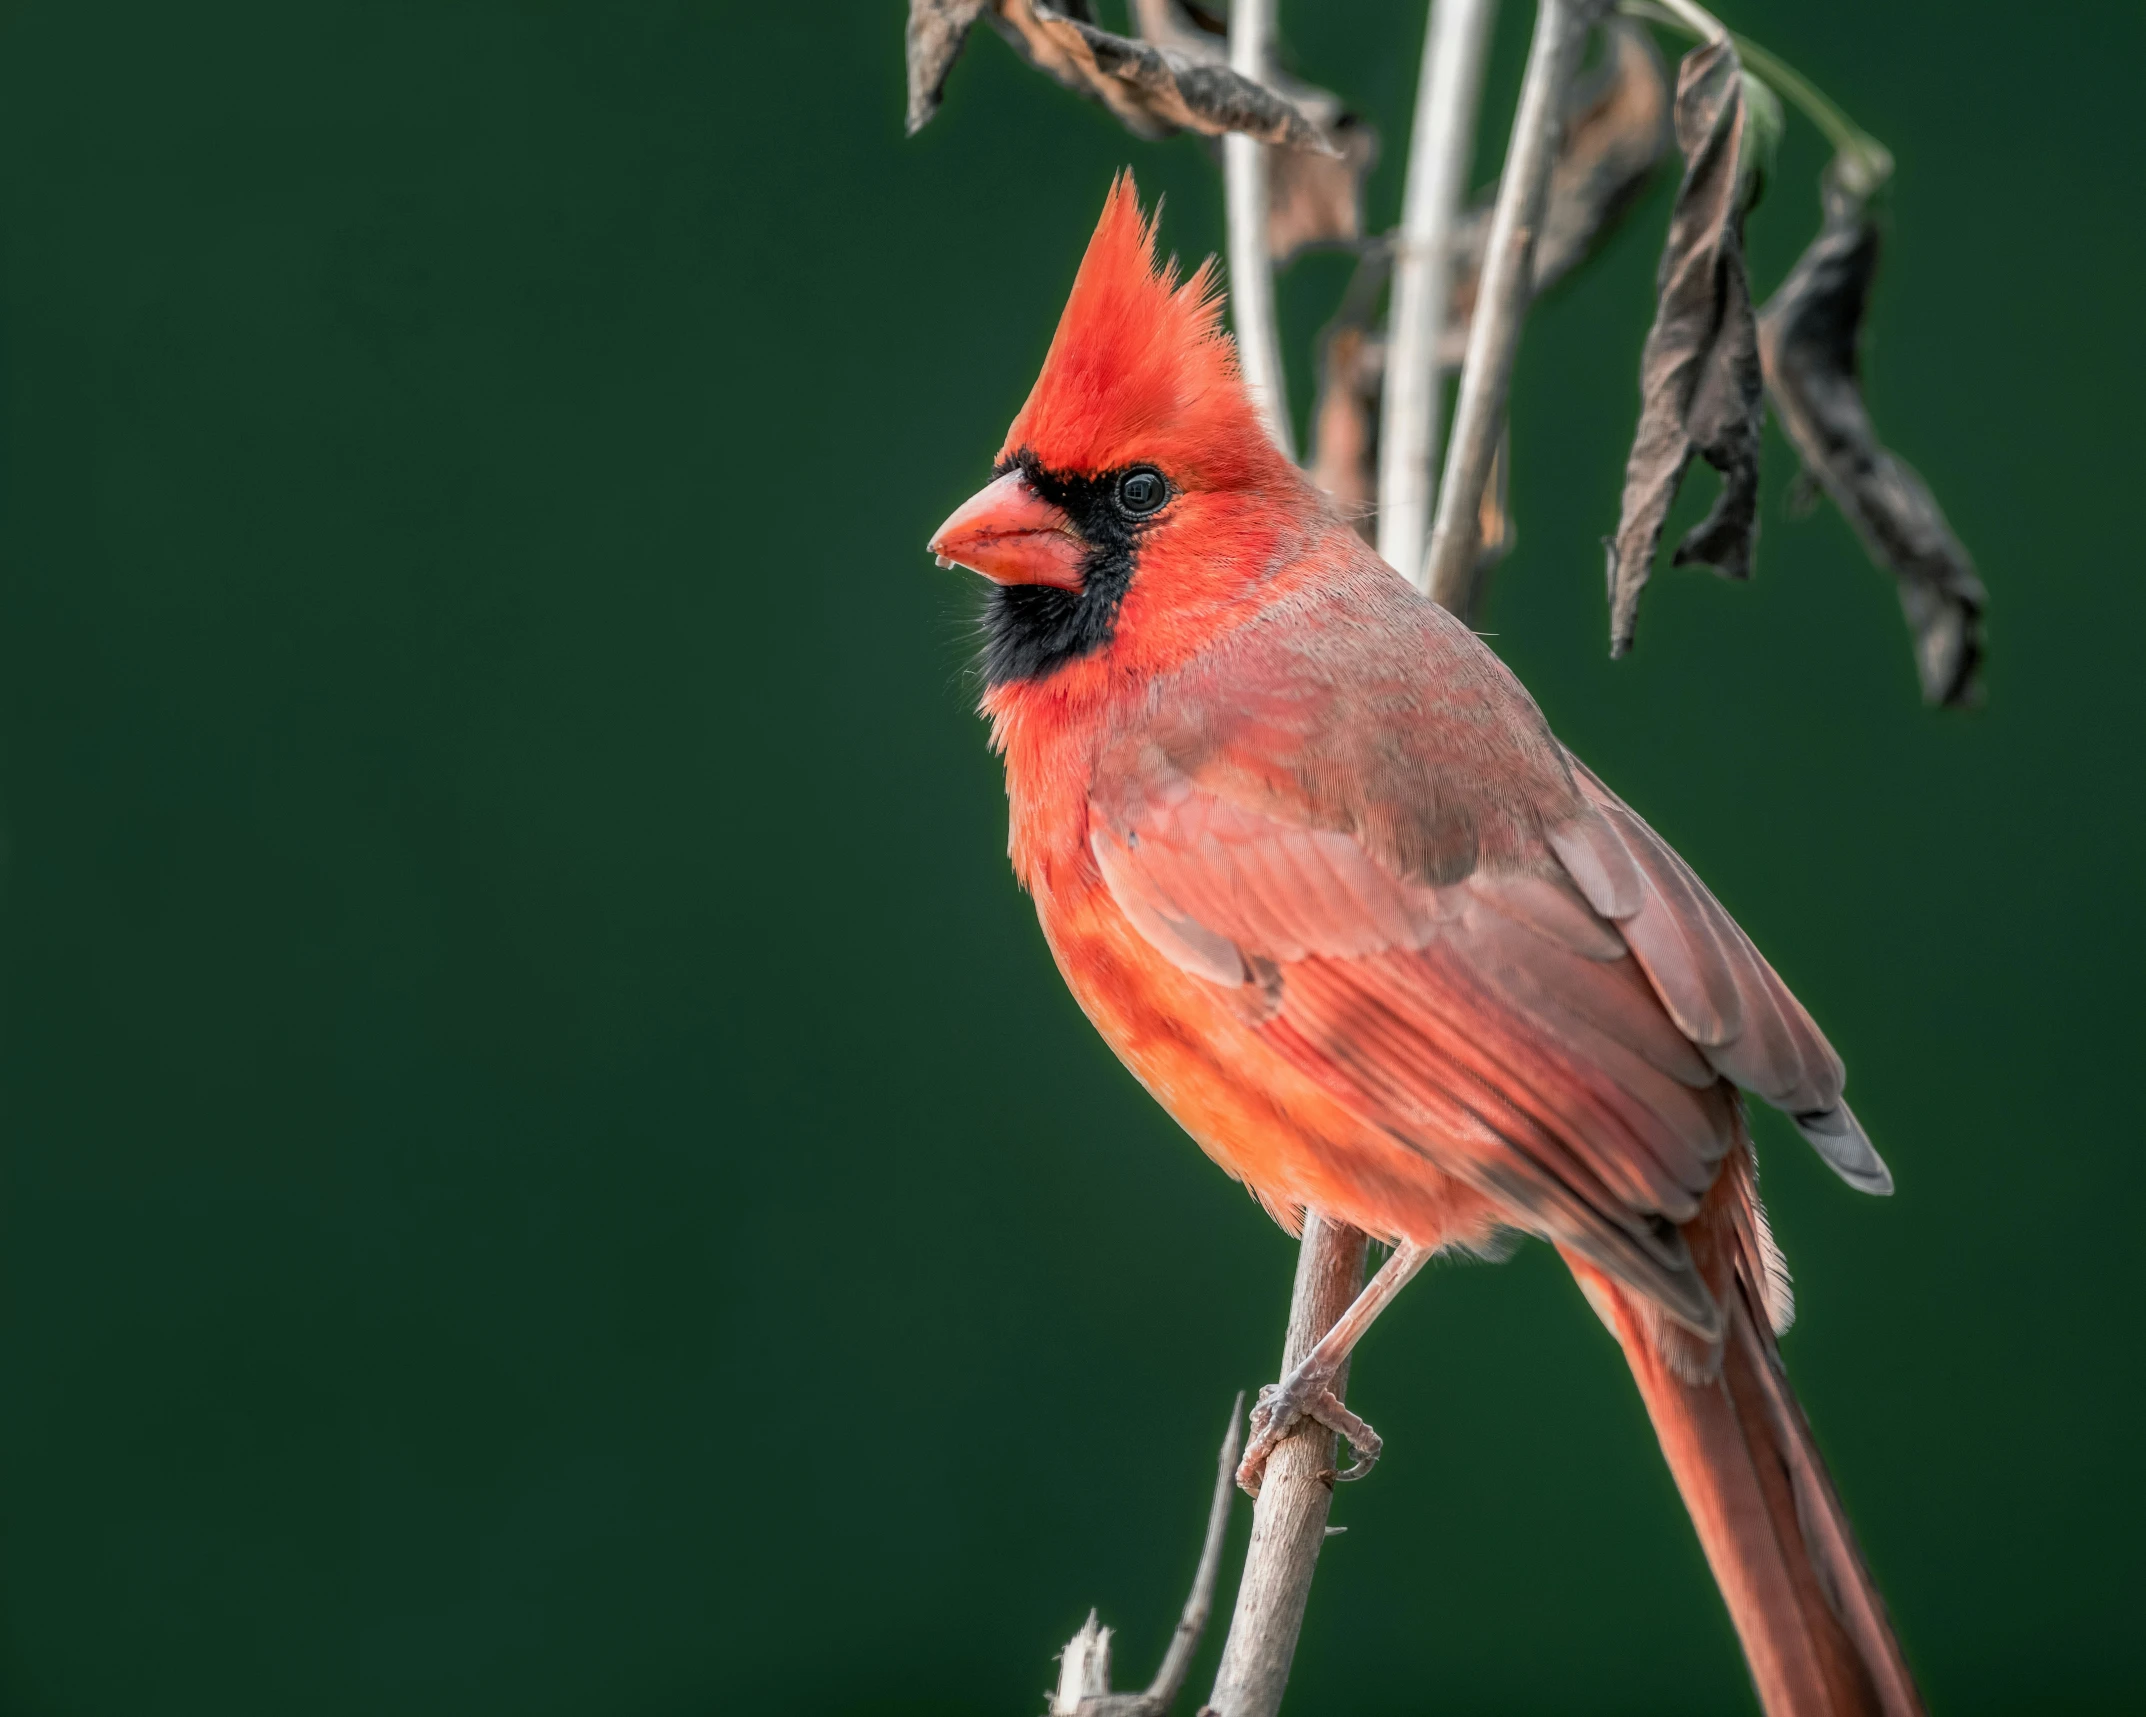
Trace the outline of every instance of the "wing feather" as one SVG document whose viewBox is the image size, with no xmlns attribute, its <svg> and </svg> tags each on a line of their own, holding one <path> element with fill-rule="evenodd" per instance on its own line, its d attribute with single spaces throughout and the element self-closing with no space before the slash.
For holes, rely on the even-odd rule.
<svg viewBox="0 0 2146 1717">
<path fill-rule="evenodd" d="M 1532 1083 L 1487 1048 L 1481 1019 L 1465 1037 L 1450 1028 L 1450 1008 L 1423 1009 L 1424 963 L 1405 954 L 1345 962 L 1315 958 L 1289 970 L 1285 1005 L 1264 1032 L 1284 1055 L 1402 1142 L 1435 1157 L 1440 1166 L 1501 1199 L 1552 1238 L 1575 1247 L 1697 1329 L 1711 1332 L 1719 1317 L 1670 1218 L 1652 1209 L 1651 1189 L 1627 1179 L 1631 1163 L 1577 1153 L 1572 1146 L 1604 1118 L 1586 1113 L 1585 1099 L 1547 1079 Z"/>
<path fill-rule="evenodd" d="M 1107 808 L 1091 801 L 1091 849 L 1105 884 L 1136 929 L 1179 969 L 1221 986 L 1262 985 L 1261 1004 L 1243 1015 L 1278 1053 L 1384 1132 L 1485 1191 L 1705 1334 L 1720 1320 L 1675 1227 L 1693 1217 L 1735 1135 L 1731 1080 L 1790 1110 L 1813 1143 L 1853 1185 L 1889 1189 L 1884 1169 L 1841 1097 L 1841 1065 L 1810 1018 L 1710 893 L 1648 826 L 1577 763 L 1578 812 L 1544 831 L 1535 864 L 1480 865 L 1456 879 L 1401 875 L 1353 832 L 1275 815 L 1153 759 L 1136 777 L 1117 776 Z"/>
<path fill-rule="evenodd" d="M 1842 1177 L 1861 1191 L 1890 1193 L 1891 1175 L 1842 1097 L 1845 1075 L 1840 1059 L 1808 1013 L 1710 891 L 1657 834 L 1575 758 L 1571 768 L 1589 808 L 1547 837 L 1578 886 L 1600 905 L 1588 876 L 1616 870 L 1614 857 L 1605 858 L 1604 830 L 1615 836 L 1639 875 L 1638 899 L 1616 922 L 1672 1017 L 1721 1075 L 1791 1114 L 1807 1140 Z"/>
<path fill-rule="evenodd" d="M 1227 987 L 1252 982 L 1254 970 L 1278 972 L 1278 1001 L 1257 1008 L 1258 1030 L 1289 1060 L 1374 1124 L 1517 1209 L 1697 1327 L 1711 1328 L 1716 1314 L 1673 1228 L 1693 1215 L 1730 1137 L 1731 1119 L 1716 1078 L 1665 1015 L 1621 937 L 1559 873 L 1474 874 L 1444 887 L 1393 875 L 1348 834 L 1281 821 L 1210 793 L 1146 793 L 1121 829 L 1096 816 L 1090 844 L 1105 883 L 1137 930 L 1180 969 Z"/>
</svg>

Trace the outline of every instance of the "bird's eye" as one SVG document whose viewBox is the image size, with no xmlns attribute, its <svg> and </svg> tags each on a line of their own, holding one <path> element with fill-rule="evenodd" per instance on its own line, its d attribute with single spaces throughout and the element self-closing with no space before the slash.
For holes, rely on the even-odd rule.
<svg viewBox="0 0 2146 1717">
<path fill-rule="evenodd" d="M 1150 468 L 1140 467 L 1127 472 L 1119 480 L 1116 493 L 1117 505 L 1122 512 L 1133 517 L 1145 516 L 1158 510 L 1169 497 L 1168 484 L 1159 473 Z"/>
</svg>

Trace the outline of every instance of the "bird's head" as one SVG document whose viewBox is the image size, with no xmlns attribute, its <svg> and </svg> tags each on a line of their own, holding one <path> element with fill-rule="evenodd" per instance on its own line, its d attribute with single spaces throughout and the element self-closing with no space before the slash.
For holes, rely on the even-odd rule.
<svg viewBox="0 0 2146 1717">
<path fill-rule="evenodd" d="M 994 582 L 985 619 L 985 675 L 991 688 L 1050 679 L 1074 664 L 1107 658 L 1118 668 L 1158 669 L 1214 634 L 1273 567 L 1277 538 L 1315 492 L 1267 434 L 1240 375 L 1233 345 L 1222 327 L 1213 258 L 1180 284 L 1175 262 L 1157 263 L 1153 222 L 1143 217 L 1129 173 L 1114 182 L 1036 383 L 1008 433 L 989 484 L 953 513 L 927 545 L 943 563 L 963 565 Z"/>
</svg>

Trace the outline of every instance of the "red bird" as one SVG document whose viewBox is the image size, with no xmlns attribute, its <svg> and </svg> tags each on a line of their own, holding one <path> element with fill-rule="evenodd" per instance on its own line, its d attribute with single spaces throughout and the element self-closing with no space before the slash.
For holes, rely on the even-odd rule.
<svg viewBox="0 0 2146 1717">
<path fill-rule="evenodd" d="M 1675 853 L 1561 744 L 1522 685 L 1471 631 L 1383 564 L 1263 431 L 1220 323 L 1212 260 L 1180 286 L 1123 176 L 1113 188 L 1033 391 L 1011 427 L 990 484 L 945 521 L 930 549 L 994 582 L 985 624 L 983 707 L 1006 765 L 1013 863 L 1067 984 L 1117 1054 L 1208 1154 L 1293 1230 L 1308 1209 L 1397 1248 L 1342 1324 L 1270 1398 L 1243 1476 L 1254 1486 L 1269 1449 L 1305 1415 L 1348 1434 L 1365 1466 L 1377 1440 L 1328 1390 L 1347 1345 L 1435 1248 L 1491 1249 L 1508 1229 L 1553 1243 L 1626 1354 L 1771 1716 L 1920 1712 L 1920 1699 L 1777 1353 L 1789 1285 L 1759 1202 L 1739 1087 L 1781 1108 L 1851 1186 L 1883 1194 L 1892 1180 L 1844 1101 L 1842 1062 L 1763 957 Z"/>
</svg>

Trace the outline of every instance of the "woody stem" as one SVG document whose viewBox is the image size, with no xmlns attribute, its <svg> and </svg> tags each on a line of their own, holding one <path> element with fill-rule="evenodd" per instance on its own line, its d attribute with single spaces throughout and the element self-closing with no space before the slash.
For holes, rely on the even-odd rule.
<svg viewBox="0 0 2146 1717">
<path fill-rule="evenodd" d="M 1332 1503 L 1334 1436 L 1324 1425 L 1309 1422 L 1274 1451 L 1254 1511 L 1251 1539 L 1226 1642 L 1207 1709 L 1219 1717 L 1273 1717 L 1281 1705 Z M 1351 1308 L 1362 1285 L 1367 1242 L 1361 1231 L 1306 1213 L 1282 1363 L 1282 1375 L 1288 1376 Z M 1331 1385 L 1337 1398 L 1345 1392 L 1346 1361 Z"/>
<path fill-rule="evenodd" d="M 1532 295 L 1533 251 L 1545 207 L 1549 176 L 1561 130 L 1560 109 L 1597 6 L 1586 0 L 1541 0 L 1484 253 L 1477 305 L 1470 329 L 1450 443 L 1438 495 L 1424 582 L 1434 599 L 1466 619 L 1473 609 L 1479 553 L 1479 508 L 1503 429 L 1520 330 Z"/>
<path fill-rule="evenodd" d="M 1270 200 L 1268 145 L 1233 131 L 1223 139 L 1230 307 L 1243 376 L 1277 445 L 1294 461 L 1296 457 L 1280 349 L 1268 239 Z M 1258 83 L 1267 81 L 1275 0 L 1232 0 L 1228 45 L 1231 70 Z"/>
<path fill-rule="evenodd" d="M 1451 289 L 1454 233 L 1465 194 L 1494 0 L 1433 0 L 1426 33 L 1395 260 L 1379 441 L 1378 550 L 1384 560 L 1420 584 L 1439 442 L 1443 375 L 1437 356 Z"/>
</svg>

